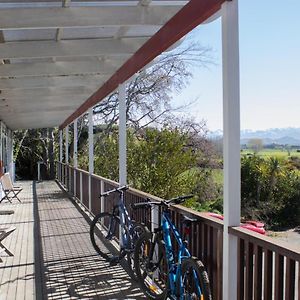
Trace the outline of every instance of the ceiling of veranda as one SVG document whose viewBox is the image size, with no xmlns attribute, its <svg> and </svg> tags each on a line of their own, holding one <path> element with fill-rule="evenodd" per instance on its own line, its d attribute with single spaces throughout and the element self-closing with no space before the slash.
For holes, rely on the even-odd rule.
<svg viewBox="0 0 300 300">
<path fill-rule="evenodd" d="M 107 1 L 100 0 L 91 2 L 74 0 L 56 1 L 52 0 L 44 1 L 30 0 L 32 1 L 0 0 L 0 117 L 11 129 L 36 128 L 58 126 L 88 98 L 96 90 L 102 85 L 152 36 L 172 17 L 180 10 L 187 1 L 164 0 L 117 1 L 113 0 Z"/>
</svg>

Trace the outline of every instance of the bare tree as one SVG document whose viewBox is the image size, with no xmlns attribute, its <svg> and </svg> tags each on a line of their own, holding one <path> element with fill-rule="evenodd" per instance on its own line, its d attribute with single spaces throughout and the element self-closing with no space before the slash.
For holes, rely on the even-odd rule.
<svg viewBox="0 0 300 300">
<path fill-rule="evenodd" d="M 127 124 L 137 130 L 152 124 L 160 125 L 174 121 L 174 112 L 180 110 L 188 104 L 184 104 L 179 107 L 172 107 L 171 102 L 173 93 L 181 90 L 187 85 L 189 80 L 192 76 L 191 69 L 196 66 L 199 67 L 204 67 L 212 63 L 209 53 L 210 49 L 202 47 L 197 44 L 191 44 L 185 47 L 181 46 L 174 50 L 163 54 L 156 59 L 152 64 L 138 73 L 127 85 L 127 97 L 126 101 L 127 107 Z M 110 131 L 112 126 L 117 122 L 119 117 L 118 104 L 118 95 L 116 91 L 98 104 L 94 109 L 94 113 L 98 121 L 107 125 L 106 130 Z"/>
</svg>

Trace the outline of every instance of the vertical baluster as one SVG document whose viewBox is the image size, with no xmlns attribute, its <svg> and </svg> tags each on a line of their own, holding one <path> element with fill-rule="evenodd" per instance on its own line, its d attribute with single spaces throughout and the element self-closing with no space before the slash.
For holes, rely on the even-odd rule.
<svg viewBox="0 0 300 300">
<path fill-rule="evenodd" d="M 246 242 L 246 299 L 248 300 L 252 300 L 253 296 L 253 244 L 249 242 Z"/>
<path fill-rule="evenodd" d="M 208 225 L 206 224 L 204 224 L 203 229 L 204 229 L 203 234 L 204 241 L 203 246 L 203 259 L 204 265 L 208 266 L 207 265 L 208 261 L 207 259 L 208 253 Z"/>
<path fill-rule="evenodd" d="M 244 300 L 244 296 L 245 274 L 244 270 L 245 266 L 245 243 L 243 239 L 239 239 L 238 242 L 238 262 L 237 267 L 238 265 L 238 270 L 237 274 L 238 276 L 238 300 Z"/>
<path fill-rule="evenodd" d="M 201 252 L 200 250 L 201 254 L 201 260 L 205 265 L 204 259 L 205 259 L 204 255 L 205 243 L 205 233 L 204 235 L 205 228 L 205 224 L 203 223 L 201 223 L 201 231 L 200 229 L 201 235 Z"/>
<path fill-rule="evenodd" d="M 208 269 L 209 278 L 211 281 L 212 286 L 213 286 L 214 280 L 213 276 L 214 270 L 214 262 L 213 255 L 214 251 L 213 238 L 213 228 L 214 227 L 210 226 L 208 228 L 209 231 L 208 232 L 209 241 L 208 242 L 208 256 L 209 260 Z"/>
<path fill-rule="evenodd" d="M 281 255 L 277 253 L 276 252 L 275 259 L 275 300 L 283 300 L 283 289 L 284 267 L 284 257 Z"/>
<path fill-rule="evenodd" d="M 218 295 L 218 286 L 219 288 L 218 281 L 218 269 L 217 260 L 218 260 L 217 256 L 218 252 L 217 245 L 217 229 L 212 227 L 213 235 L 213 240 L 212 238 L 213 244 L 212 262 L 213 264 L 212 273 L 210 279 L 212 278 L 212 282 L 211 285 L 213 292 L 213 298 L 216 299 L 217 299 Z"/>
<path fill-rule="evenodd" d="M 286 277 L 285 296 L 285 300 L 294 300 L 295 296 L 295 260 L 288 258 L 287 257 L 286 266 Z M 300 298 L 300 295 L 298 295 L 298 298 Z"/>
<path fill-rule="evenodd" d="M 222 229 L 218 229 L 217 246 L 217 260 L 218 276 L 218 280 L 217 280 L 219 288 L 218 289 L 218 293 L 217 298 L 218 300 L 222 300 L 223 296 L 222 294 L 223 290 L 222 277 L 223 279 L 223 231 Z"/>
<path fill-rule="evenodd" d="M 254 282 L 254 299 L 257 300 L 261 300 L 262 298 L 262 255 L 263 251 L 261 246 L 255 245 L 255 263 Z"/>
<path fill-rule="evenodd" d="M 272 251 L 265 249 L 264 252 L 264 299 L 272 299 L 272 284 L 273 266 L 273 255 Z"/>
</svg>

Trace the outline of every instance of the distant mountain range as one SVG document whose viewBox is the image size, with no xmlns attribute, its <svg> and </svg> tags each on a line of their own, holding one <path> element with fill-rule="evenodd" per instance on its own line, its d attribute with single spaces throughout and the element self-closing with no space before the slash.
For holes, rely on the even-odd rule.
<svg viewBox="0 0 300 300">
<path fill-rule="evenodd" d="M 287 128 L 275 128 L 264 130 L 255 131 L 251 130 L 241 130 L 241 144 L 247 144 L 249 140 L 255 138 L 262 139 L 265 145 L 272 144 L 285 145 L 289 145 L 300 146 L 300 128 L 294 128 L 291 127 Z M 223 134 L 222 130 L 218 130 L 210 133 L 209 136 L 211 138 L 221 138 Z"/>
</svg>

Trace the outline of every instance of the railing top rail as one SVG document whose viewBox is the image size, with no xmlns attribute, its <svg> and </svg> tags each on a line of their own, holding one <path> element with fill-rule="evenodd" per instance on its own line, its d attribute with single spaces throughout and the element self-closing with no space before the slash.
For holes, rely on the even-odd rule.
<svg viewBox="0 0 300 300">
<path fill-rule="evenodd" d="M 172 205 L 171 209 L 179 213 L 189 216 L 193 218 L 196 218 L 200 220 L 205 221 L 205 223 L 215 228 L 223 230 L 224 224 L 223 226 L 223 221 L 215 218 L 208 215 L 208 213 L 203 212 L 199 212 L 194 210 L 190 208 L 185 207 L 181 205 Z"/>
<path fill-rule="evenodd" d="M 279 254 L 300 262 L 300 247 L 294 246 L 286 242 L 276 240 L 273 238 L 266 236 L 238 227 L 231 227 L 228 232 L 236 236 L 254 244 L 261 246 L 261 247 L 275 252 Z"/>
<path fill-rule="evenodd" d="M 211 226 L 219 229 L 223 229 L 223 221 L 217 219 L 209 216 L 208 217 L 207 213 L 199 212 L 193 210 L 189 208 L 187 208 L 181 205 L 172 205 L 171 209 L 176 212 L 179 213 L 191 216 L 192 217 L 198 218 L 200 220 L 204 221 Z M 132 194 L 146 199 L 149 198 L 152 200 L 159 201 L 164 200 L 164 199 L 136 189 L 130 187 L 128 191 Z M 91 177 L 95 179 L 101 180 L 106 183 L 110 184 L 114 186 L 118 186 L 119 184 L 118 182 L 111 180 L 101 176 L 95 174 L 91 174 Z M 89 174 L 90 173 L 86 171 L 78 168 L 73 168 L 80 172 L 87 174 Z M 61 165 L 66 165 L 65 163 L 57 162 L 63 164 Z"/>
<path fill-rule="evenodd" d="M 192 217 L 198 218 L 199 220 L 203 220 L 211 226 L 216 228 L 223 229 L 223 221 L 217 219 L 209 216 L 208 217 L 207 213 L 198 212 L 180 205 L 172 205 L 171 209 L 176 212 L 181 214 L 183 213 Z M 158 201 L 165 200 L 161 198 L 141 191 L 130 187 L 128 191 L 132 194 L 146 199 L 149 198 L 152 200 Z M 118 187 L 119 183 L 118 182 L 93 174 L 92 177 L 98 179 Z"/>
</svg>

